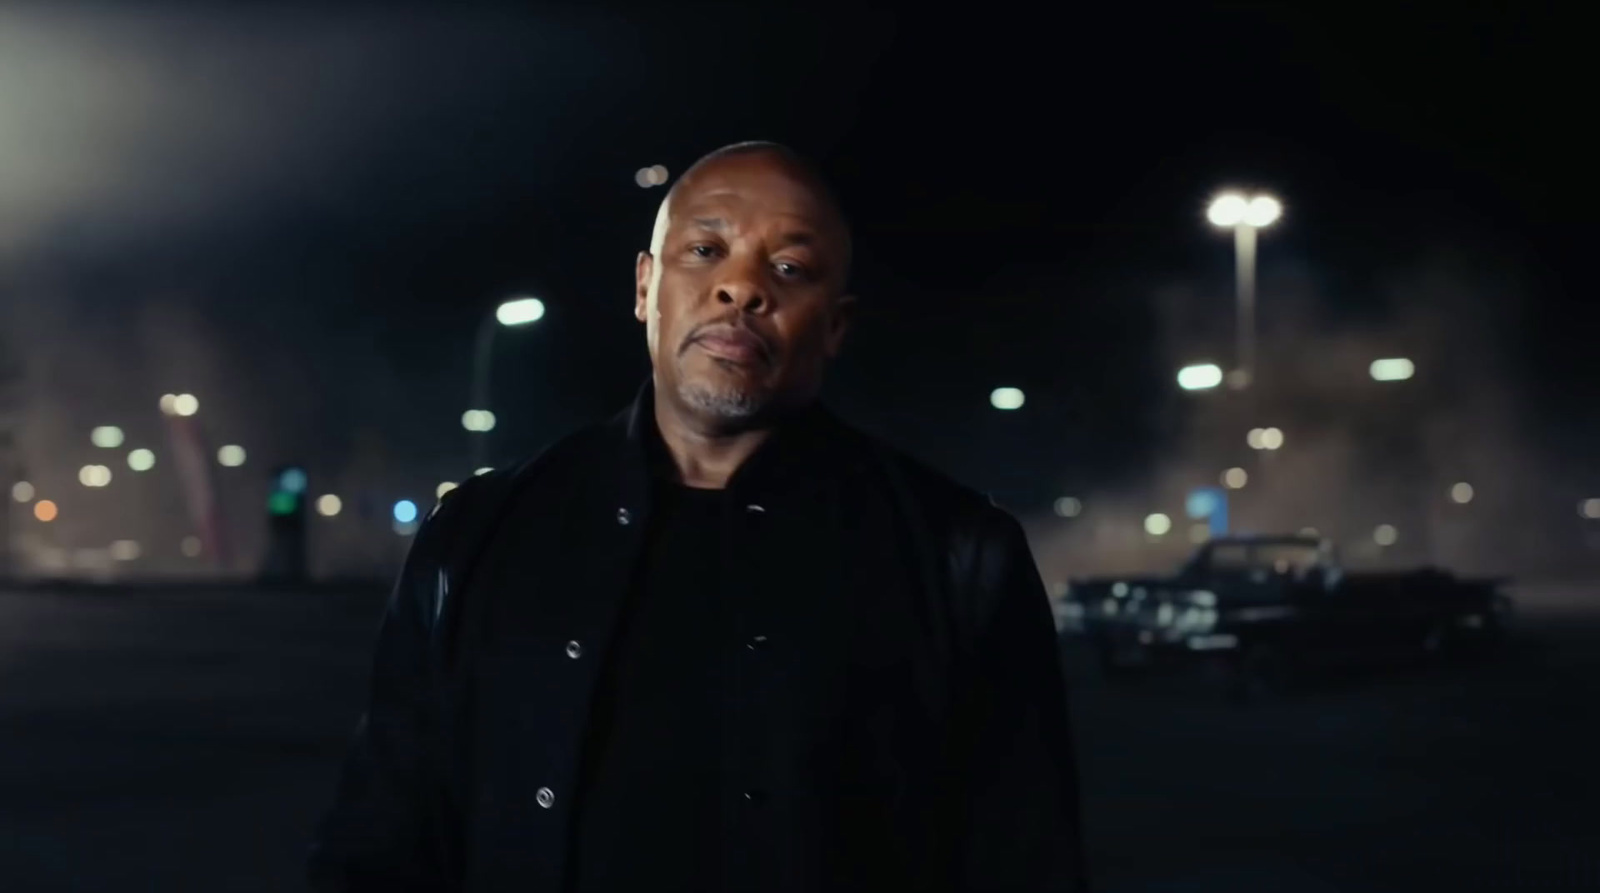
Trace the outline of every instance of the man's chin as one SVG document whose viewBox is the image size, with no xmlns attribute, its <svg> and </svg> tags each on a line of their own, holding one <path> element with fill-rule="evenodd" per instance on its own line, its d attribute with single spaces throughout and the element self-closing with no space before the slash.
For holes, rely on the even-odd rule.
<svg viewBox="0 0 1600 893">
<path fill-rule="evenodd" d="M 735 425 L 747 423 L 760 417 L 770 402 L 770 395 L 763 390 L 750 387 L 739 387 L 726 384 L 714 385 L 703 382 L 685 382 L 678 388 L 678 396 L 685 407 L 708 420 Z"/>
</svg>

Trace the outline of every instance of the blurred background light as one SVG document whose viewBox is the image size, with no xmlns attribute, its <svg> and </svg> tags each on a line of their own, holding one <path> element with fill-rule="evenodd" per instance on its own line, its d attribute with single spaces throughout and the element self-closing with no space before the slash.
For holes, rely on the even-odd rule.
<svg viewBox="0 0 1600 893">
<path fill-rule="evenodd" d="M 1471 484 L 1464 482 L 1459 482 L 1452 486 L 1450 493 L 1451 499 L 1458 504 L 1467 504 L 1474 498 L 1475 492 Z"/>
<path fill-rule="evenodd" d="M 492 467 L 484 466 L 486 467 L 479 467 L 473 471 L 474 476 L 480 476 L 494 471 Z"/>
<path fill-rule="evenodd" d="M 1377 381 L 1400 381 L 1407 380 L 1413 377 L 1415 369 L 1413 362 L 1406 358 L 1387 358 L 1373 361 L 1369 370 L 1371 378 Z"/>
<path fill-rule="evenodd" d="M 280 489 L 270 493 L 267 503 L 268 513 L 275 516 L 288 516 L 294 514 L 299 505 L 299 500 L 295 493 Z"/>
<path fill-rule="evenodd" d="M 175 408 L 177 399 L 177 395 L 169 393 L 161 396 L 159 403 L 160 411 L 166 415 L 173 415 L 177 414 Z"/>
<path fill-rule="evenodd" d="M 1270 226 L 1280 218 L 1282 211 L 1282 204 L 1272 196 L 1264 195 L 1259 195 L 1251 198 L 1243 214 L 1243 222 L 1249 226 L 1259 228 Z"/>
<path fill-rule="evenodd" d="M 436 498 L 441 499 L 449 492 L 457 488 L 457 483 L 447 481 L 439 483 L 436 489 Z"/>
<path fill-rule="evenodd" d="M 492 411 L 479 409 L 470 409 L 462 414 L 462 425 L 467 431 L 480 433 L 492 431 L 496 425 L 496 417 Z"/>
<path fill-rule="evenodd" d="M 132 540 L 117 540 L 110 545 L 109 552 L 114 560 L 127 562 L 137 560 L 142 552 L 139 542 Z"/>
<path fill-rule="evenodd" d="M 1220 385 L 1223 380 L 1223 370 L 1215 364 L 1201 364 L 1181 368 L 1177 375 L 1178 384 L 1183 390 L 1192 391 L 1211 389 Z"/>
<path fill-rule="evenodd" d="M 278 485 L 282 490 L 292 494 L 303 494 L 308 486 L 308 477 L 305 471 L 299 468 L 289 468 L 282 471 L 279 476 Z"/>
<path fill-rule="evenodd" d="M 537 298 L 523 298 L 504 302 L 496 308 L 496 319 L 502 325 L 510 327 L 523 325 L 539 321 L 544 317 L 546 308 L 543 302 Z"/>
<path fill-rule="evenodd" d="M 1020 389 L 1013 387 L 1001 387 L 995 389 L 991 395 L 991 403 L 994 408 L 1007 411 L 1019 409 L 1024 405 L 1025 397 Z"/>
<path fill-rule="evenodd" d="M 1168 515 L 1161 513 L 1153 513 L 1144 520 L 1144 531 L 1150 535 L 1158 537 L 1166 535 L 1172 529 L 1172 521 Z"/>
<path fill-rule="evenodd" d="M 342 501 L 340 497 L 334 494 L 324 494 L 317 499 L 315 505 L 316 511 L 324 517 L 334 517 L 340 514 L 342 507 Z"/>
<path fill-rule="evenodd" d="M 154 466 L 156 459 L 155 454 L 150 449 L 141 448 L 130 451 L 126 462 L 132 471 L 139 472 L 149 471 Z"/>
<path fill-rule="evenodd" d="M 107 486 L 111 482 L 112 476 L 109 468 L 103 465 L 86 465 L 80 469 L 78 477 L 81 484 L 86 487 L 93 488 L 101 488 Z"/>
<path fill-rule="evenodd" d="M 1382 524 L 1375 528 L 1373 535 L 1373 540 L 1377 545 L 1386 547 L 1391 546 L 1398 542 L 1398 530 L 1392 525 L 1386 524 Z"/>
<path fill-rule="evenodd" d="M 400 500 L 393 506 L 393 517 L 396 522 L 402 524 L 410 524 L 418 518 L 418 506 L 410 500 Z"/>
<path fill-rule="evenodd" d="M 1261 430 L 1260 440 L 1262 449 L 1272 451 L 1280 449 L 1284 444 L 1284 435 L 1282 431 L 1274 426 Z"/>
<path fill-rule="evenodd" d="M 114 426 L 101 426 L 93 429 L 91 433 L 91 441 L 96 447 L 113 449 L 121 446 L 124 441 L 124 433 L 121 428 Z"/>
<path fill-rule="evenodd" d="M 1197 524 L 1192 524 L 1189 529 L 1189 539 L 1192 544 L 1200 545 L 1206 543 L 1210 538 L 1210 527 L 1208 524 L 1201 523 Z"/>
<path fill-rule="evenodd" d="M 172 411 L 176 416 L 188 417 L 197 414 L 199 407 L 199 401 L 194 395 L 185 393 L 177 395 L 172 402 Z"/>
<path fill-rule="evenodd" d="M 1580 503 L 1579 512 L 1582 517 L 1589 519 L 1600 519 L 1600 498 L 1589 498 Z"/>
<path fill-rule="evenodd" d="M 11 489 L 11 495 L 13 500 L 20 503 L 26 503 L 32 501 L 36 494 L 36 490 L 30 482 L 24 481 L 19 481 L 14 483 Z"/>
<path fill-rule="evenodd" d="M 1208 220 L 1213 224 L 1220 227 L 1231 227 L 1243 222 L 1249 207 L 1249 201 L 1242 195 L 1234 191 L 1218 195 L 1210 204 L 1207 213 Z"/>
<path fill-rule="evenodd" d="M 1265 449 L 1264 442 L 1264 429 L 1256 428 L 1249 431 L 1246 438 L 1248 446 L 1253 449 L 1258 450 Z"/>
<path fill-rule="evenodd" d="M 1082 501 L 1074 497 L 1062 497 L 1055 500 L 1053 508 L 1056 515 L 1065 518 L 1077 517 L 1082 513 L 1083 507 Z"/>
<path fill-rule="evenodd" d="M 1247 485 L 1249 478 L 1248 472 L 1244 469 L 1239 467 L 1235 467 L 1226 470 L 1221 477 L 1221 481 L 1223 485 L 1230 489 L 1242 489 Z"/>
<path fill-rule="evenodd" d="M 200 538 L 196 536 L 191 535 L 183 538 L 180 544 L 180 550 L 182 555 L 189 558 L 195 558 L 200 556 L 203 551 L 203 544 Z"/>
<path fill-rule="evenodd" d="M 56 504 L 52 501 L 47 499 L 35 503 L 33 510 L 34 515 L 39 521 L 48 523 L 56 519 L 58 515 L 58 509 Z"/>
<path fill-rule="evenodd" d="M 219 464 L 226 467 L 240 467 L 246 463 L 246 452 L 242 446 L 230 444 L 219 448 L 217 456 Z"/>
</svg>

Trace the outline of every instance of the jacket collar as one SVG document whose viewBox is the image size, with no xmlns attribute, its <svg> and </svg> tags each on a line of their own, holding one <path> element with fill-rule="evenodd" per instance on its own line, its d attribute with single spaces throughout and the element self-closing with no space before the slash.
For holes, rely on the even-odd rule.
<svg viewBox="0 0 1600 893">
<path fill-rule="evenodd" d="M 757 492 L 790 480 L 827 474 L 848 457 L 849 429 L 816 400 L 781 421 L 771 435 L 734 475 L 728 486 L 729 491 Z M 625 467 L 621 469 L 627 490 L 638 492 L 648 487 L 654 470 L 669 462 L 655 417 L 655 391 L 652 379 L 646 379 L 639 389 L 631 406 L 613 419 L 613 425 L 620 430 L 627 445 L 619 458 Z"/>
</svg>

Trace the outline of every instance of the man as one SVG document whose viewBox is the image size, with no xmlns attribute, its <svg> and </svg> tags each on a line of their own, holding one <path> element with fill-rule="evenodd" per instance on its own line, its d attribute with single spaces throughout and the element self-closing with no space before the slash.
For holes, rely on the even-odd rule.
<svg viewBox="0 0 1600 893">
<path fill-rule="evenodd" d="M 445 498 L 418 533 L 379 637 L 371 701 L 310 863 L 314 886 L 325 891 L 1058 891 L 1083 889 L 1072 747 L 1050 609 L 1019 525 L 989 502 L 845 426 L 816 404 L 826 364 L 838 352 L 854 301 L 845 292 L 852 241 L 839 207 L 817 173 L 784 147 L 753 142 L 718 150 L 689 169 L 662 203 L 649 248 L 637 258 L 635 316 L 643 323 L 654 372 L 629 412 L 567 439 L 520 468 L 476 478 Z"/>
</svg>

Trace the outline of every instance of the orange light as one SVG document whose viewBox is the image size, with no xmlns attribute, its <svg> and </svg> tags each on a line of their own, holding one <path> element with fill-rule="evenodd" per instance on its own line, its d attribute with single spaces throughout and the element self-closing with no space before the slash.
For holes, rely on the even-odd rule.
<svg viewBox="0 0 1600 893">
<path fill-rule="evenodd" d="M 58 507 L 52 500 L 42 500 L 34 504 L 34 514 L 37 519 L 42 522 L 50 522 L 56 519 L 58 512 Z"/>
</svg>

